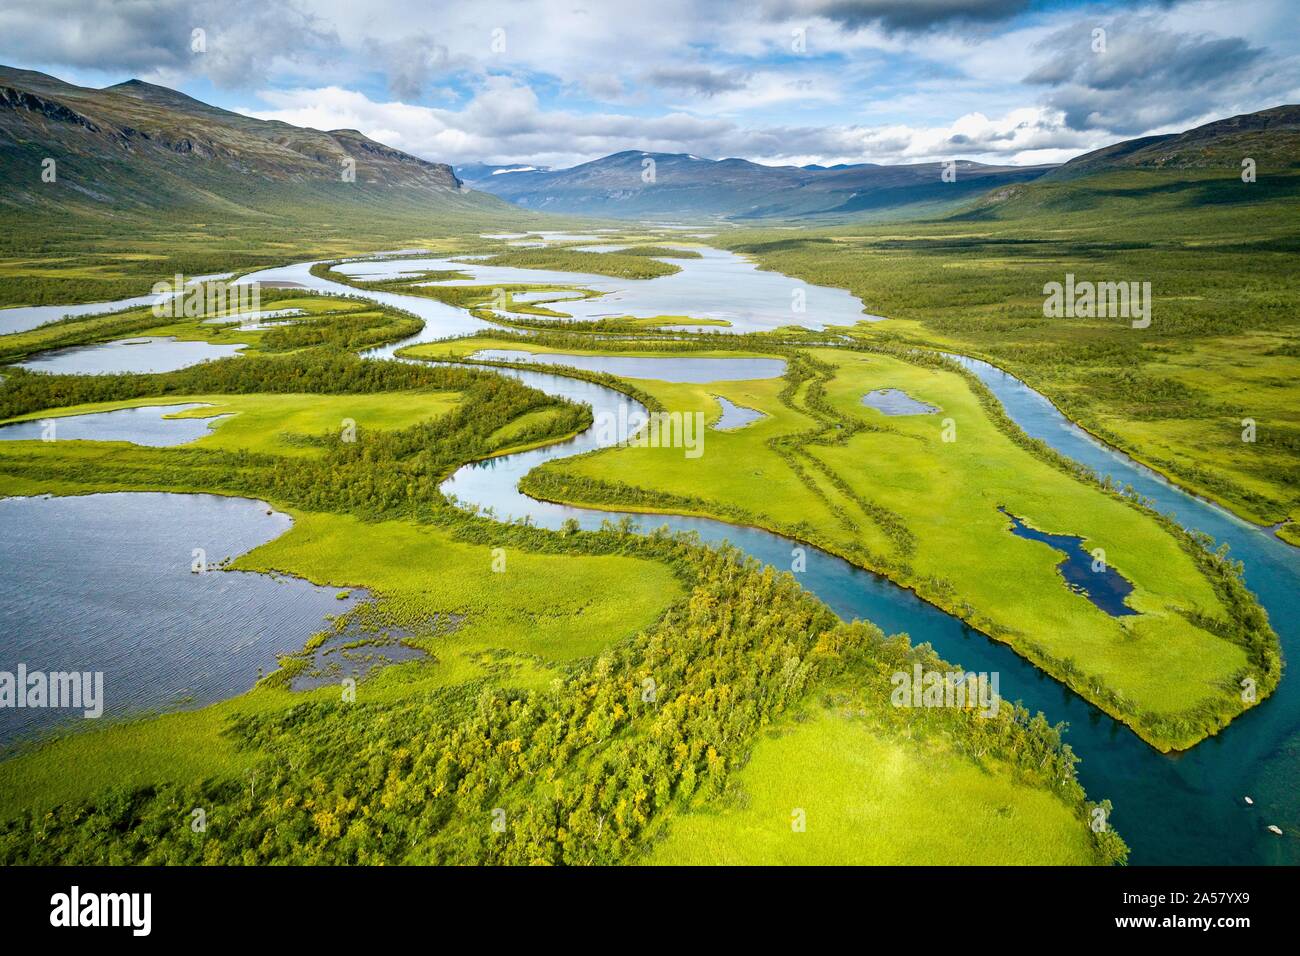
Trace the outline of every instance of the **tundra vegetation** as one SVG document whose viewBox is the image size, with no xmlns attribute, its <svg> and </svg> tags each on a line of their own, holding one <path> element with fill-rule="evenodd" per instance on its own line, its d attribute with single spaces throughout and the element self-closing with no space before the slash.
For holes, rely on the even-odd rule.
<svg viewBox="0 0 1300 956">
<path fill-rule="evenodd" d="M 735 432 L 710 431 L 701 457 L 687 458 L 676 448 L 627 445 L 549 462 L 525 476 L 521 488 L 535 497 L 602 508 L 698 514 L 765 528 L 805 541 L 890 577 L 1022 654 L 1164 750 L 1189 748 L 1256 702 L 1244 702 L 1240 683 L 1249 678 L 1266 697 L 1282 674 L 1278 641 L 1257 601 L 1242 584 L 1238 566 L 1122 490 L 1107 485 L 1018 430 L 983 386 L 957 365 L 933 353 L 878 345 L 818 349 L 774 344 L 768 336 L 733 339 L 739 349 L 774 351 L 788 358 L 785 378 L 697 385 L 638 380 L 629 384 L 650 408 L 702 413 L 712 422 L 722 413 L 715 394 L 767 416 Z M 1013 537 L 1008 511 L 1041 530 L 1082 536 L 1085 547 L 1133 583 L 1129 617 L 1114 617 L 1066 586 L 1057 569 L 1063 555 L 1046 545 Z M 863 394 L 894 387 L 938 410 L 935 414 L 888 416 L 860 404 Z M 482 338 L 412 347 L 409 355 L 451 355 L 455 346 L 492 347 Z M 588 339 L 586 351 L 627 351 L 631 343 Z M 495 342 L 496 347 L 539 348 L 516 337 Z M 676 350 L 644 354 L 680 355 L 688 343 L 675 343 Z M 573 340 L 542 337 L 541 348 Z"/>
<path fill-rule="evenodd" d="M 1076 758 L 1055 727 L 1007 702 L 990 718 L 965 709 L 891 707 L 887 677 L 918 662 L 943 667 L 930 651 L 862 622 L 842 622 L 787 575 L 682 535 L 633 533 L 625 522 L 587 533 L 502 523 L 444 500 L 437 487 L 457 466 L 513 448 L 561 438 L 591 423 L 590 411 L 486 370 L 358 359 L 350 317 L 374 313 L 388 336 L 399 337 L 405 315 L 295 294 L 317 334 L 285 343 L 269 334 L 181 322 L 187 335 L 247 335 L 245 354 L 159 375 L 62 376 L 8 368 L 0 385 L 0 420 L 175 401 L 208 401 L 201 414 L 229 414 L 201 441 L 172 449 L 82 441 L 0 442 L 0 494 L 80 494 L 111 490 L 196 491 L 261 498 L 294 516 L 293 530 L 233 562 L 232 568 L 292 574 L 341 589 L 365 588 L 372 599 L 345 613 L 245 695 L 213 706 L 117 723 L 16 749 L 0 777 L 0 860 L 7 862 L 613 863 L 649 860 L 678 820 L 740 801 L 750 755 L 761 757 L 769 731 L 806 732 L 808 716 L 848 706 L 855 715 L 847 730 L 866 748 L 886 748 L 938 797 L 947 779 L 931 773 L 934 753 L 988 813 L 934 815 L 921 838 L 904 847 L 881 841 L 880 857 L 904 852 L 909 862 L 947 862 L 954 843 L 973 838 L 984 862 L 1121 863 L 1127 850 L 1114 830 L 1089 828 L 1096 810 L 1075 779 Z M 365 677 L 349 701 L 336 684 L 298 692 L 288 686 L 312 649 L 335 633 L 361 640 L 394 632 L 426 655 Z M 117 334 L 93 319 L 59 344 L 96 341 Z M 860 843 L 876 839 L 849 817 L 838 823 Z M 356 440 L 343 440 L 333 418 L 350 412 Z M 825 862 L 850 859 L 823 844 L 812 855 Z M 7 354 L 28 355 L 40 345 L 25 339 Z M 191 828 L 195 807 L 206 810 L 206 830 Z M 1036 836 L 1006 842 L 1010 828 Z"/>
<path fill-rule="evenodd" d="M 737 230 L 713 240 L 756 258 L 763 266 L 812 282 L 850 289 L 887 322 L 860 325 L 845 332 L 868 341 L 936 347 L 985 359 L 1011 372 L 1050 398 L 1068 417 L 1171 479 L 1259 524 L 1281 524 L 1280 537 L 1300 545 L 1300 428 L 1295 419 L 1300 363 L 1300 294 L 1293 279 L 1300 242 L 1295 213 L 1300 177 L 1294 156 L 1271 163 L 1255 183 L 1242 183 L 1238 157 L 1216 169 L 1127 170 L 1007 187 L 951 218 L 882 225 L 845 225 L 790 234 Z M 1073 273 L 1081 281 L 1151 282 L 1153 301 L 1150 327 L 1136 328 L 1124 317 L 1045 318 L 1044 287 Z"/>
</svg>

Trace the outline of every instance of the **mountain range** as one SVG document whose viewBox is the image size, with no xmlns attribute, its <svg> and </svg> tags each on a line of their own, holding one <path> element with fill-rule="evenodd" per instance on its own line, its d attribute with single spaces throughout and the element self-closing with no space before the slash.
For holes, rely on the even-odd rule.
<svg viewBox="0 0 1300 956">
<path fill-rule="evenodd" d="M 79 87 L 41 73 L 0 66 L 0 205 L 13 219 L 55 215 L 63 222 L 177 212 L 293 221 L 299 210 L 310 208 L 317 218 L 360 216 L 371 222 L 433 222 L 468 216 L 516 220 L 528 212 L 639 219 L 824 220 L 930 214 L 963 205 L 982 195 L 984 203 L 1033 194 L 1036 186 L 1119 170 L 1237 169 L 1247 156 L 1265 168 L 1295 167 L 1300 161 L 1300 106 L 1288 105 L 1219 120 L 1182 133 L 1145 137 L 1113 144 L 1057 166 L 995 166 L 962 160 L 945 170 L 945 163 L 769 166 L 738 158 L 715 160 L 693 155 L 626 150 L 566 169 L 470 164 L 458 168 L 418 158 L 348 129 L 322 131 L 254 118 L 208 105 L 179 92 L 135 79 L 99 90 Z"/>
<path fill-rule="evenodd" d="M 614 218 L 717 217 L 744 220 L 846 215 L 927 204 L 946 205 L 1002 185 L 1030 181 L 1051 170 L 1053 166 L 995 166 L 957 160 L 945 180 L 943 162 L 890 166 L 867 163 L 835 166 L 769 166 L 738 158 L 715 160 L 692 155 L 627 150 L 566 169 L 475 165 L 458 167 L 457 172 L 469 185 L 535 211 Z"/>
</svg>

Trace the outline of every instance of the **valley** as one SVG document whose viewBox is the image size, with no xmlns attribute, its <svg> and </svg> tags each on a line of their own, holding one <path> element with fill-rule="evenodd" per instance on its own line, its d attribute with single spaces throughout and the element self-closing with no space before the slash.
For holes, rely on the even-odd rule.
<svg viewBox="0 0 1300 956">
<path fill-rule="evenodd" d="M 1221 166 L 1246 137 L 1282 155 L 1295 135 L 1296 107 L 1203 133 L 1144 148 L 1034 169 L 969 168 L 970 191 L 911 195 L 887 215 L 861 217 L 875 200 L 749 216 L 730 203 L 611 211 L 581 199 L 554 216 L 465 189 L 450 168 L 385 151 L 356 196 L 338 204 L 310 164 L 354 155 L 362 134 L 336 129 L 304 151 L 251 119 L 216 109 L 205 206 L 133 207 L 129 176 L 109 218 L 17 197 L 0 224 L 0 466 L 6 623 L 33 634 L 27 657 L 48 656 L 37 596 L 59 594 L 73 628 L 92 618 L 110 704 L 100 724 L 0 725 L 0 858 L 7 864 L 374 864 L 925 865 L 1294 864 L 1300 822 L 1294 783 L 1300 697 L 1283 671 L 1300 638 L 1295 420 L 1294 168 L 1268 169 L 1249 186 Z M 77 93 L 8 69 L 48 121 L 60 96 L 98 133 L 116 122 L 157 130 L 211 108 L 149 85 Z M 1046 316 L 1043 289 L 1068 274 L 1150 281 L 1153 322 Z M 892 685 L 911 672 L 997 674 L 998 706 L 897 706 Z M 161 313 L 144 294 L 172 272 L 260 291 L 254 307 L 192 316 Z M 308 156 L 247 209 L 221 193 L 223 149 L 278 164 Z M 81 538 L 138 542 L 153 605 L 119 600 L 140 585 L 105 551 L 77 564 Z M 275 523 L 275 533 L 220 539 L 205 510 Z M 171 614 L 189 642 L 149 651 L 138 621 Z M 170 189 L 176 142 L 156 134 L 148 153 Z M 41 537 L 39 590 L 19 536 Z M 121 679 L 142 654 L 168 674 Z M 192 673 L 206 657 L 222 660 L 220 680 Z M 202 605 L 208 629 L 188 634 L 183 620 Z M 250 581 L 260 604 L 226 591 Z M 199 806 L 210 830 L 187 826 Z"/>
</svg>

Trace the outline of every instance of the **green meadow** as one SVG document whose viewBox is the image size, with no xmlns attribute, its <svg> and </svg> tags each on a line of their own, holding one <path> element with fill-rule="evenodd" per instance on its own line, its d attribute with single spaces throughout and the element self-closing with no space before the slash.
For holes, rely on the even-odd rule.
<svg viewBox="0 0 1300 956">
<path fill-rule="evenodd" d="M 832 708 L 819 708 L 768 732 L 760 739 L 748 764 L 737 775 L 735 792 L 719 806 L 693 811 L 677 819 L 644 860 L 651 865 L 1076 865 L 1089 863 L 1095 851 L 1066 806 L 1046 793 L 1029 791 L 1004 769 L 981 767 L 936 741 L 917 747 L 875 732 L 863 722 Z"/>
<path fill-rule="evenodd" d="M 207 403 L 187 415 L 222 418 L 203 439 L 175 449 L 82 441 L 0 443 L 0 494 L 76 494 L 124 490 L 199 491 L 261 498 L 295 518 L 290 532 L 232 562 L 231 569 L 293 575 L 368 598 L 340 615 L 245 694 L 211 706 L 122 721 L 18 748 L 6 757 L 0 781 L 0 859 L 7 863 L 380 863 L 620 863 L 641 861 L 663 837 L 710 807 L 732 808 L 766 758 L 766 731 L 814 708 L 814 695 L 851 683 L 880 740 L 919 778 L 931 765 L 930 740 L 950 740 L 947 768 L 974 793 L 987 775 L 991 797 L 1056 847 L 1019 845 L 1005 858 L 1094 864 L 1123 861 L 1126 851 L 1119 837 L 1088 830 L 1093 807 L 1074 778 L 1074 758 L 1055 729 L 1008 704 L 993 722 L 961 712 L 896 712 L 886 694 L 860 689 L 923 654 L 866 623 L 842 623 L 789 577 L 683 538 L 638 535 L 612 525 L 595 532 L 551 532 L 467 513 L 443 500 L 436 486 L 462 463 L 563 438 L 590 423 L 590 412 L 484 371 L 358 360 L 350 351 L 356 327 L 332 319 L 377 312 L 377 328 L 394 337 L 401 315 L 301 296 L 287 297 L 313 313 L 304 323 L 325 340 L 274 344 L 268 332 L 250 332 L 245 355 L 158 375 L 52 376 L 9 370 L 0 386 L 0 415 L 6 420 L 152 404 Z M 336 634 L 377 651 L 393 632 L 425 656 L 376 670 L 347 699 L 335 682 L 306 692 L 290 690 L 293 676 L 312 672 L 312 651 Z M 1002 813 L 971 822 L 951 813 L 947 822 L 984 846 L 1003 839 Z M 120 335 L 96 321 L 67 323 L 68 345 Z M 941 855 L 951 835 L 937 827 L 916 846 L 916 862 Z M 742 404 L 774 403 L 779 380 L 761 397 L 745 382 L 726 386 Z M 186 824 L 193 806 L 208 808 L 212 837 L 195 837 Z M 202 336 L 230 333 L 182 320 L 173 332 Z M 496 807 L 513 822 L 500 834 L 489 825 Z M 355 442 L 340 437 L 343 419 L 356 421 Z M 13 352 L 27 354 L 39 347 L 28 336 Z M 644 697 L 651 674 L 664 696 Z M 827 777 L 827 800 L 844 779 Z"/>
<path fill-rule="evenodd" d="M 608 508 L 696 513 L 774 530 L 814 543 L 895 580 L 1016 650 L 1119 718 L 1160 749 L 1185 748 L 1213 732 L 1243 708 L 1233 688 L 1250 674 L 1276 684 L 1276 639 L 1265 625 L 1251 654 L 1252 625 L 1237 621 L 1235 598 L 1183 537 L 1118 495 L 1080 480 L 1028 449 L 990 418 L 972 381 L 951 367 L 910 362 L 889 354 L 810 348 L 783 379 L 696 385 L 637 380 L 630 384 L 668 411 L 701 412 L 709 423 L 721 414 L 716 395 L 767 416 L 739 431 L 708 431 L 701 458 L 687 458 L 680 448 L 620 447 L 548 464 L 526 476 L 523 489 L 539 497 Z M 1057 569 L 1063 555 L 1047 545 L 1014 537 L 1001 508 L 1043 531 L 1078 536 L 1135 586 L 1127 603 L 1138 615 L 1114 618 L 1066 586 Z M 861 404 L 867 392 L 892 387 L 939 410 L 933 414 L 889 416 Z"/>
<path fill-rule="evenodd" d="M 1295 169 L 1271 167 L 1254 183 L 1243 183 L 1234 164 L 1221 169 L 1131 170 L 1009 187 L 945 218 L 802 229 L 799 233 L 737 230 L 718 240 L 768 267 L 812 282 L 849 289 L 886 320 L 848 330 L 865 341 L 927 345 L 986 359 L 1029 383 L 1085 428 L 1184 486 L 1259 524 L 1291 522 L 1281 535 L 1296 544 L 1300 505 L 1300 429 L 1294 417 L 1300 368 L 1300 297 L 1293 279 L 1298 241 L 1295 210 L 1300 178 Z M 1089 281 L 1150 282 L 1151 325 L 1138 330 L 1124 317 L 1045 318 L 1044 284 L 1064 282 L 1067 274 Z"/>
</svg>

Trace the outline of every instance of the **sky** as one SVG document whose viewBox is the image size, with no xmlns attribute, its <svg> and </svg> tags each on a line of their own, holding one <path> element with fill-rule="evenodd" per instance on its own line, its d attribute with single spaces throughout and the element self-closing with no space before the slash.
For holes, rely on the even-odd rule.
<svg viewBox="0 0 1300 956">
<path fill-rule="evenodd" d="M 742 157 L 767 164 L 902 163 L 963 159 L 1006 164 L 1052 163 L 1125 138 L 1189 128 L 1225 116 L 1300 101 L 1300 27 L 1296 0 L 1149 0 L 1140 3 L 1045 0 L 465 0 L 0 0 L 0 64 L 43 71 L 79 85 L 101 87 L 134 77 L 167 86 L 228 110 L 320 129 L 350 128 L 431 161 L 564 167 L 626 149 Z"/>
</svg>

